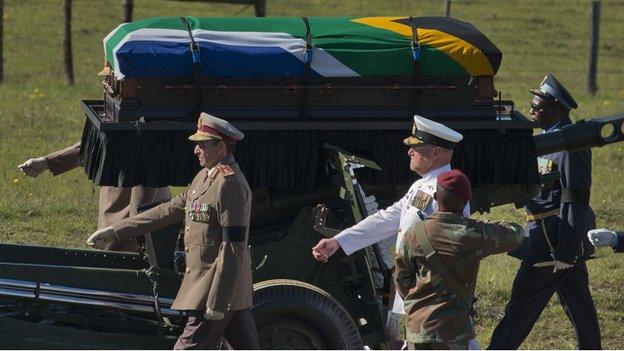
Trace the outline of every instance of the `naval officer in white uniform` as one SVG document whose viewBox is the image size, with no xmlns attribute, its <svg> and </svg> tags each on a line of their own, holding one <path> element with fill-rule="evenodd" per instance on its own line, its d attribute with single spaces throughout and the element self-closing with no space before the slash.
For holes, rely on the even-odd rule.
<svg viewBox="0 0 624 351">
<path fill-rule="evenodd" d="M 340 248 L 348 255 L 361 249 L 396 235 L 396 248 L 400 248 L 405 231 L 413 225 L 423 220 L 437 209 L 437 203 L 433 197 L 436 187 L 436 180 L 438 175 L 451 169 L 450 163 L 454 146 L 464 138 L 461 134 L 439 123 L 432 121 L 421 116 L 415 115 L 412 134 L 403 141 L 409 148 L 407 153 L 410 158 L 410 169 L 422 177 L 414 182 L 403 197 L 392 205 L 369 216 L 353 226 L 344 230 L 332 238 L 322 239 L 311 251 L 317 260 L 324 262 Z M 397 292 L 392 310 L 395 316 L 390 319 L 398 320 L 401 315 L 405 314 L 403 301 Z M 464 210 L 464 215 L 468 217 L 471 211 L 468 204 Z"/>
</svg>

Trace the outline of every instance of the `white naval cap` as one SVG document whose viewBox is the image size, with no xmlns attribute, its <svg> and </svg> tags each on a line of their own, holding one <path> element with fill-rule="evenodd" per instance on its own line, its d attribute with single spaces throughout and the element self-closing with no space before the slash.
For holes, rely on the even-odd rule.
<svg viewBox="0 0 624 351">
<path fill-rule="evenodd" d="M 463 139 L 462 135 L 454 130 L 442 124 L 433 121 L 418 115 L 414 115 L 414 123 L 412 129 L 412 135 L 403 140 L 406 145 L 428 144 L 442 147 L 448 149 L 453 149 L 456 143 L 457 143 Z"/>
<path fill-rule="evenodd" d="M 244 134 L 227 121 L 204 112 L 203 111 L 200 115 L 197 126 L 197 132 L 189 137 L 189 140 L 193 141 L 222 140 L 229 144 L 234 144 L 244 138 Z"/>
</svg>

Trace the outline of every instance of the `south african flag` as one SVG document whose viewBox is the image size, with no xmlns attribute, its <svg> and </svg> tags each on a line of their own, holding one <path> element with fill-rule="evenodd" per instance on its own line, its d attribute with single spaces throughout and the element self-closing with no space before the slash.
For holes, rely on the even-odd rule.
<svg viewBox="0 0 624 351">
<path fill-rule="evenodd" d="M 175 77 L 192 76 L 195 61 L 201 75 L 224 78 L 299 77 L 305 73 L 319 77 L 406 76 L 414 75 L 415 67 L 419 67 L 420 73 L 429 76 L 493 76 L 500 66 L 502 54 L 488 38 L 469 23 L 445 17 L 331 17 L 237 18 L 157 17 L 121 24 L 103 39 L 105 58 L 118 80 L 133 77 Z M 191 48 L 192 41 L 196 44 L 195 60 Z"/>
</svg>

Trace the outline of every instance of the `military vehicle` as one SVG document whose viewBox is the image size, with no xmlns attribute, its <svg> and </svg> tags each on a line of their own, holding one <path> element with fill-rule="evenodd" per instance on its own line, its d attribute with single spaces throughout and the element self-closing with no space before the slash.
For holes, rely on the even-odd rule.
<svg viewBox="0 0 624 351">
<path fill-rule="evenodd" d="M 473 182 L 472 211 L 486 211 L 493 206 L 510 203 L 521 207 L 543 182 L 556 180 L 556 174 L 538 175 L 536 156 L 552 152 L 598 146 L 623 140 L 622 115 L 576 123 L 551 134 L 533 136 L 534 123 L 514 109 L 514 102 L 501 100 L 492 82 L 503 55 L 482 33 L 468 23 L 448 18 L 418 17 L 214 19 L 185 17 L 148 19 L 121 25 L 105 38 L 104 99 L 81 102 L 86 118 L 80 159 L 88 177 L 97 185 L 128 186 L 187 185 L 198 170 L 187 136 L 195 129 L 198 111 L 206 111 L 227 119 L 246 133 L 246 140 L 237 147 L 236 156 L 254 191 L 250 238 L 254 275 L 254 313 L 263 349 L 333 349 L 390 348 L 384 328 L 391 281 L 381 247 L 374 246 L 347 256 L 340 251 L 325 264 L 313 260 L 310 248 L 323 237 L 329 237 L 367 216 L 372 194 L 381 209 L 399 199 L 416 176 L 410 173 L 402 139 L 409 133 L 415 112 L 459 130 L 465 137 L 455 150 L 452 166 L 462 169 Z M 139 254 L 0 243 L 0 342 L 7 348 L 171 348 L 183 325 L 184 313 L 170 309 L 184 270 L 184 254 L 177 225 L 146 235 Z"/>
</svg>

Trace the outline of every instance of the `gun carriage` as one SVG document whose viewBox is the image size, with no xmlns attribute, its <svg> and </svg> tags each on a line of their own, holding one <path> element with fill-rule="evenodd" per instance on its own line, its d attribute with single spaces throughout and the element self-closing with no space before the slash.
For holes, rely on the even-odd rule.
<svg viewBox="0 0 624 351">
<path fill-rule="evenodd" d="M 80 158 L 86 174 L 96 185 L 123 186 L 186 186 L 199 169 L 187 137 L 195 128 L 198 112 L 205 111 L 229 120 L 247 135 L 234 154 L 254 191 L 250 240 L 254 270 L 254 312 L 263 348 L 336 348 L 387 347 L 384 326 L 389 280 L 378 248 L 372 247 L 347 257 L 339 253 L 326 264 L 315 262 L 309 250 L 321 237 L 333 235 L 366 215 L 364 196 L 373 194 L 381 207 L 396 201 L 413 181 L 401 141 L 411 126 L 411 116 L 417 113 L 450 126 L 465 135 L 454 154 L 452 165 L 464 171 L 474 184 L 472 210 L 487 211 L 490 207 L 510 203 L 521 206 L 541 184 L 535 156 L 559 150 L 598 146 L 622 140 L 622 115 L 584 122 L 563 128 L 556 137 L 533 137 L 534 124 L 515 109 L 513 102 L 502 100 L 493 83 L 503 55 L 488 38 L 471 25 L 454 19 L 431 17 L 303 18 L 148 18 L 121 25 L 104 39 L 106 66 L 103 72 L 104 99 L 81 102 L 86 117 Z M 183 316 L 169 307 L 180 283 L 178 228 L 174 226 L 146 236 L 141 253 L 116 253 L 87 250 L 2 244 L 0 252 L 0 326 L 16 325 L 15 333 L 0 332 L 4 346 L 39 348 L 168 348 L 173 344 Z"/>
</svg>

